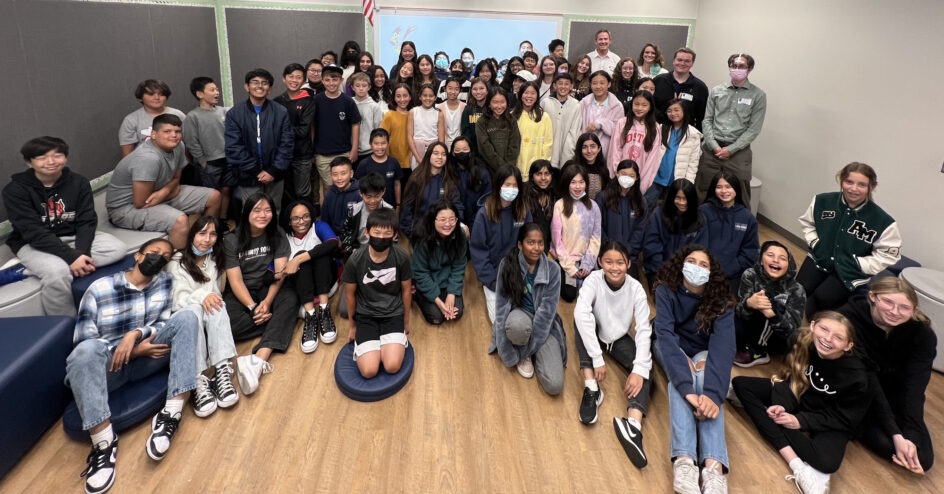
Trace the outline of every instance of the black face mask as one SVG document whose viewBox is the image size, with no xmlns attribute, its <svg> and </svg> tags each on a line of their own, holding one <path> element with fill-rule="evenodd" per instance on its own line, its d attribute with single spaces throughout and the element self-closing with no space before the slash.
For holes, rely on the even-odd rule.
<svg viewBox="0 0 944 494">
<path fill-rule="evenodd" d="M 465 74 L 464 71 L 460 70 L 452 70 L 451 73 L 452 77 L 461 79 L 462 78 L 463 78 Z"/>
<path fill-rule="evenodd" d="M 376 252 L 380 253 L 384 252 L 388 250 L 392 244 L 392 237 L 383 238 L 370 236 L 369 240 L 369 244 Z"/>
<path fill-rule="evenodd" d="M 148 253 L 144 255 L 144 259 L 138 263 L 138 270 L 145 276 L 151 277 L 156 275 L 165 267 L 168 262 L 166 258 L 154 253 Z"/>
<path fill-rule="evenodd" d="M 470 152 L 459 152 L 454 154 L 454 158 L 455 158 L 457 162 L 463 165 L 468 165 L 470 158 Z"/>
</svg>

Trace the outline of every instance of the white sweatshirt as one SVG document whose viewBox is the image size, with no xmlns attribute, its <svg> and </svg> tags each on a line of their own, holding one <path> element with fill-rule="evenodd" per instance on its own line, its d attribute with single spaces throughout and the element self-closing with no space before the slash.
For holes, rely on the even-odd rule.
<svg viewBox="0 0 944 494">
<path fill-rule="evenodd" d="M 574 311 L 574 315 L 576 326 L 588 355 L 593 361 L 594 368 L 604 366 L 603 354 L 599 341 L 609 344 L 628 334 L 630 327 L 635 319 L 636 327 L 635 341 L 636 347 L 636 357 L 633 363 L 632 372 L 648 380 L 652 365 L 650 348 L 652 331 L 649 319 L 650 311 L 645 291 L 639 282 L 628 276 L 620 289 L 614 292 L 607 284 L 602 270 L 595 270 L 586 277 L 580 290 Z"/>
<path fill-rule="evenodd" d="M 173 300 L 172 313 L 192 305 L 201 305 L 206 296 L 212 293 L 220 294 L 221 278 L 212 256 L 207 256 L 205 266 L 201 266 L 201 271 L 208 277 L 209 281 L 198 284 L 180 263 L 181 253 L 177 252 L 172 258 L 165 269 L 171 276 L 173 280 Z"/>
</svg>

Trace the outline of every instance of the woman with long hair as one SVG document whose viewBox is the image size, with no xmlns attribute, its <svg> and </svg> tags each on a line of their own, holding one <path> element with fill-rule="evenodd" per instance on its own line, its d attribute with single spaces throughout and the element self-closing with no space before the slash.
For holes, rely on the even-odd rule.
<svg viewBox="0 0 944 494">
<path fill-rule="evenodd" d="M 458 181 L 455 168 L 447 166 L 449 151 L 445 144 L 441 142 L 434 142 L 427 150 L 419 165 L 409 179 L 403 194 L 400 221 L 400 231 L 412 241 L 414 230 L 414 222 L 422 218 L 430 207 L 441 199 L 445 199 L 452 203 L 461 214 L 464 210 L 459 192 Z"/>
<path fill-rule="evenodd" d="M 561 297 L 569 303 L 576 299 L 577 293 L 583 281 L 596 266 L 600 247 L 601 227 L 601 215 L 598 205 L 590 199 L 586 192 L 587 174 L 581 165 L 571 164 L 562 169 L 559 188 L 560 199 L 555 203 L 551 226 L 552 245 L 550 252 L 560 264 L 564 281 L 561 286 Z"/>
<path fill-rule="evenodd" d="M 682 246 L 694 243 L 707 246 L 709 240 L 706 221 L 698 209 L 697 195 L 694 185 L 686 179 L 679 179 L 672 182 L 667 190 L 666 200 L 651 211 L 643 241 L 643 250 L 644 266 L 650 288 L 653 286 L 654 276 L 664 262 L 668 259 Z"/>
<path fill-rule="evenodd" d="M 439 325 L 446 321 L 454 321 L 462 318 L 464 307 L 462 294 L 465 271 L 467 263 L 467 238 L 459 223 L 459 213 L 455 205 L 447 201 L 441 200 L 431 206 L 417 230 L 417 237 L 412 254 L 413 283 L 417 290 L 414 300 L 428 324 Z"/>
</svg>

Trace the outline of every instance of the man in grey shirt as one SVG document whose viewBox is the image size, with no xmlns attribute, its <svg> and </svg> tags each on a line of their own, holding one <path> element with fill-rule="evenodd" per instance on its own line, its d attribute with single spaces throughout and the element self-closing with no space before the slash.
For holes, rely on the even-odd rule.
<svg viewBox="0 0 944 494">
<path fill-rule="evenodd" d="M 728 64 L 731 81 L 712 88 L 708 99 L 705 117 L 702 123 L 702 129 L 704 136 L 704 151 L 701 156 L 695 184 L 701 202 L 706 197 L 709 185 L 713 177 L 722 169 L 733 173 L 740 180 L 740 193 L 747 203 L 750 199 L 750 182 L 752 175 L 752 151 L 750 145 L 760 132 L 764 121 L 766 110 L 766 93 L 750 82 L 748 76 L 755 66 L 754 58 L 747 54 L 737 53 L 729 57 Z"/>
<path fill-rule="evenodd" d="M 142 144 L 118 163 L 112 175 L 106 194 L 106 205 L 109 221 L 117 227 L 135 230 L 166 232 L 175 249 L 185 248 L 189 228 L 188 215 L 196 213 L 218 216 L 220 204 L 220 192 L 209 188 L 180 185 L 181 172 L 186 163 L 185 151 L 181 139 L 182 120 L 175 115 L 165 114 L 153 119 L 150 139 Z"/>
</svg>

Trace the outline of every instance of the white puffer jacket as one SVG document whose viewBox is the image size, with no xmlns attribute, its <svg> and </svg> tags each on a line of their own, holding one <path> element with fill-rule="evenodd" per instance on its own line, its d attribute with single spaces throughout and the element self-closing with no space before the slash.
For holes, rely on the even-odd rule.
<svg viewBox="0 0 944 494">
<path fill-rule="evenodd" d="M 703 136 L 701 132 L 693 126 L 689 125 L 685 137 L 679 145 L 676 156 L 674 179 L 685 178 L 694 183 L 702 150 L 702 140 Z M 666 153 L 666 147 L 662 145 L 662 153 Z"/>
</svg>

